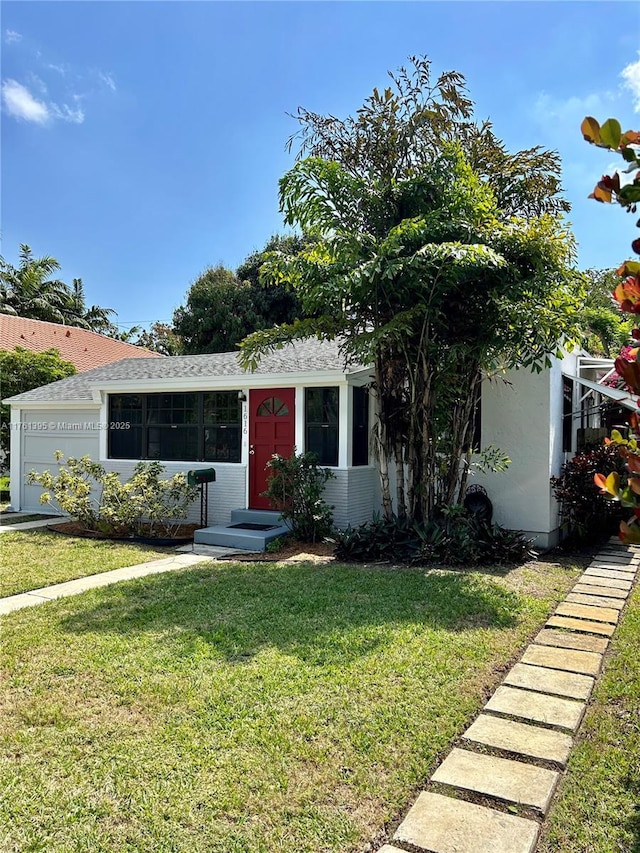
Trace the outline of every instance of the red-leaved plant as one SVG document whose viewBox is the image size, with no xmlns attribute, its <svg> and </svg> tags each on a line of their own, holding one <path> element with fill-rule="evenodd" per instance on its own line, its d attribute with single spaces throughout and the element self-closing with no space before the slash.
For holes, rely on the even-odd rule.
<svg viewBox="0 0 640 853">
<path fill-rule="evenodd" d="M 630 130 L 623 133 L 618 120 L 610 118 L 601 126 L 593 117 L 586 117 L 582 123 L 581 130 L 586 141 L 619 154 L 627 165 L 612 176 L 606 175 L 601 178 L 590 197 L 605 203 L 618 203 L 629 212 L 636 213 L 640 195 L 640 132 Z M 605 443 L 617 445 L 618 452 L 626 464 L 626 476 L 621 477 L 617 472 L 595 475 L 594 480 L 601 493 L 631 510 L 631 518 L 620 523 L 620 538 L 627 543 L 640 544 L 640 445 L 638 439 L 640 435 L 640 418 L 634 412 L 629 419 L 632 437 L 626 440 L 616 429 Z M 612 293 L 612 297 L 619 305 L 622 311 L 635 315 L 640 314 L 640 261 L 627 260 L 616 271 L 621 280 Z M 630 392 L 640 396 L 640 365 L 638 347 L 625 347 L 615 362 L 616 372 Z M 630 245 L 634 253 L 640 255 L 640 238 L 636 238 Z M 632 332 L 633 338 L 640 341 L 640 329 L 634 328 Z M 640 219 L 635 226 L 640 227 Z"/>
</svg>

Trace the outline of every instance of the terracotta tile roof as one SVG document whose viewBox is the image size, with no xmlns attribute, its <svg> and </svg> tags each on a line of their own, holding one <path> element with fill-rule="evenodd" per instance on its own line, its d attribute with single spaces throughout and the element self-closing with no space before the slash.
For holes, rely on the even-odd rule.
<svg viewBox="0 0 640 853">
<path fill-rule="evenodd" d="M 38 352 L 53 348 L 57 349 L 63 359 L 72 363 L 80 373 L 124 359 L 155 358 L 164 358 L 157 353 L 80 328 L 13 316 L 8 314 L 0 314 L 0 350 L 11 350 L 20 347 Z"/>
</svg>

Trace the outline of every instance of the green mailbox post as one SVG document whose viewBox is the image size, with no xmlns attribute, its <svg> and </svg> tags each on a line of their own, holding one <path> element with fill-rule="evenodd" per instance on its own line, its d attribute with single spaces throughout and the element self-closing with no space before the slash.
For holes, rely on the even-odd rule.
<svg viewBox="0 0 640 853">
<path fill-rule="evenodd" d="M 208 526 L 208 483 L 216 481 L 216 473 L 214 468 L 192 469 L 187 474 L 187 480 L 189 485 L 200 485 L 200 526 L 203 528 Z"/>
</svg>

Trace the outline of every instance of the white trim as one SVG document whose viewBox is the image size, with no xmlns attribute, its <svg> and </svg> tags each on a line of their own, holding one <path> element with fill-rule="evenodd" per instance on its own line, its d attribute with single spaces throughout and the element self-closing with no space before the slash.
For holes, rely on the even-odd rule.
<svg viewBox="0 0 640 853">
<path fill-rule="evenodd" d="M 352 419 L 352 403 L 353 395 L 350 386 L 342 384 L 339 388 L 339 410 L 338 433 L 338 468 L 345 468 L 349 466 L 351 462 L 351 433 L 350 426 Z"/>
<path fill-rule="evenodd" d="M 22 430 L 20 427 L 22 420 L 22 415 L 20 407 L 11 407 L 10 422 L 10 507 L 11 511 L 19 511 L 21 507 L 22 487 L 22 479 L 20 474 L 23 452 Z"/>
</svg>

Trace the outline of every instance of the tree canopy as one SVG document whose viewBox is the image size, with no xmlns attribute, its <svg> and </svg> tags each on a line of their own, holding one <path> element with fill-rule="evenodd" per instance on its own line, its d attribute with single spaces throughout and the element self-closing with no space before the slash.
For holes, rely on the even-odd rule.
<svg viewBox="0 0 640 853">
<path fill-rule="evenodd" d="M 284 236 L 275 235 L 269 239 L 264 249 L 250 254 L 234 273 L 221 265 L 209 268 L 192 284 L 187 293 L 185 303 L 174 312 L 173 332 L 181 352 L 188 354 L 233 351 L 246 336 L 255 331 L 293 322 L 304 315 L 297 293 L 283 283 L 262 280 L 261 270 L 266 258 L 279 257 L 286 259 L 294 255 L 308 243 L 307 239 L 296 235 Z M 138 342 L 144 345 L 145 338 L 141 337 Z"/>
<path fill-rule="evenodd" d="M 559 214 L 567 205 L 559 196 L 558 156 L 535 147 L 510 155 L 488 125 L 475 126 L 463 78 L 455 72 L 442 75 L 432 87 L 429 61 L 413 59 L 413 70 L 393 77 L 394 87 L 370 96 L 355 116 L 344 120 L 299 111 L 303 158 L 280 180 L 280 204 L 287 224 L 297 226 L 313 240 L 292 259 L 272 254 L 264 271 L 271 281 L 295 287 L 308 319 L 251 335 L 242 345 L 244 364 L 254 366 L 261 355 L 288 340 L 311 335 L 341 339 L 345 356 L 374 364 L 379 427 L 378 442 L 385 513 L 392 513 L 387 464 L 395 464 L 397 512 L 417 518 L 429 517 L 439 504 L 452 505 L 464 495 L 469 459 L 471 423 L 482 370 L 518 365 L 539 369 L 576 328 L 572 314 L 578 306 L 579 280 L 570 270 L 574 260 L 574 243 Z"/>
<path fill-rule="evenodd" d="M 113 309 L 96 306 L 87 307 L 82 279 L 74 279 L 71 288 L 61 280 L 50 277 L 61 268 L 56 258 L 48 256 L 34 259 L 30 246 L 21 243 L 20 250 L 20 262 L 17 268 L 0 256 L 0 312 L 26 318 L 76 326 L 97 332 L 108 333 L 114 328 L 108 318 L 116 313 Z"/>
<path fill-rule="evenodd" d="M 75 374 L 77 370 L 72 363 L 62 359 L 57 349 L 52 349 L 41 352 L 36 352 L 18 347 L 12 351 L 0 351 L 0 369 L 2 398 L 0 400 L 0 445 L 8 458 L 10 440 L 9 429 L 9 406 L 1 402 L 10 397 Z"/>
</svg>

